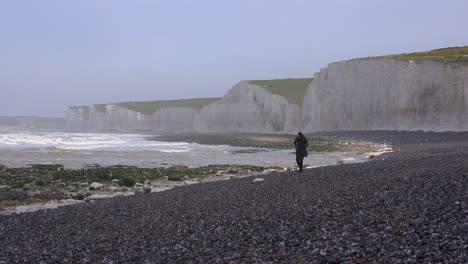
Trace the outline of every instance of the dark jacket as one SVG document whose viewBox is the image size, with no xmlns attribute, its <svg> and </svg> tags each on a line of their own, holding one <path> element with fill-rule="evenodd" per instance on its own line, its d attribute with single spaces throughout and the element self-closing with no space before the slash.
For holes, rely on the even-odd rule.
<svg viewBox="0 0 468 264">
<path fill-rule="evenodd" d="M 298 155 L 302 155 L 306 156 L 307 154 L 308 141 L 306 137 L 302 136 L 298 136 L 295 138 L 294 145 L 296 149 L 296 154 Z"/>
</svg>

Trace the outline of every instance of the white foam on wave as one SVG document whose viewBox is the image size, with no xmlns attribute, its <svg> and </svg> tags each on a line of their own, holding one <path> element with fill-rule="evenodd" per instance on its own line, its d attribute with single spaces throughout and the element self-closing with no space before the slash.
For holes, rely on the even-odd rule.
<svg viewBox="0 0 468 264">
<path fill-rule="evenodd" d="M 118 151 L 140 151 L 151 150 L 171 153 L 184 152 L 189 152 L 191 144 L 183 142 L 165 142 L 149 140 L 149 136 L 134 134 L 77 133 L 66 133 L 62 132 L 40 133 L 24 132 L 26 133 L 12 133 L 0 134 L 0 149 L 26 149 L 49 148 L 54 148 L 64 150 L 87 150 L 91 151 L 95 150 Z"/>
</svg>

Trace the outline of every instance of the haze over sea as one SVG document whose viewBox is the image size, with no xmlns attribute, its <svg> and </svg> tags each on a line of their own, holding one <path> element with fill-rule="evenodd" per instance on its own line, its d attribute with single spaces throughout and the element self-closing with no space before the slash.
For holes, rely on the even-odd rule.
<svg viewBox="0 0 468 264">
<path fill-rule="evenodd" d="M 157 140 L 158 136 L 139 134 L 93 133 L 41 132 L 12 132 L 10 133 L 0 133 L 0 163 L 10 167 L 16 167 L 27 166 L 31 164 L 50 163 L 59 163 L 68 168 L 80 168 L 97 164 L 102 166 L 121 165 L 127 165 L 143 167 L 155 167 L 179 165 L 185 165 L 193 167 L 214 164 L 228 164 L 290 167 L 295 165 L 295 158 L 293 154 L 294 149 L 274 149 L 239 147 L 224 145 L 206 145 L 194 143 L 178 142 L 166 142 Z M 334 165 L 340 160 L 347 163 L 364 161 L 368 159 L 367 155 L 342 152 L 324 153 L 319 154 L 312 152 L 306 160 L 306 164 L 317 166 Z M 376 148 L 385 148 L 382 144 Z"/>
</svg>

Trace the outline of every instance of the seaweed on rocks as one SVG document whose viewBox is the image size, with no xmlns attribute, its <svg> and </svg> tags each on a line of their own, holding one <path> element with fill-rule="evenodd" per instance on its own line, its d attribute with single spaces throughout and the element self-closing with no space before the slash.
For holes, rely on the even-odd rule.
<svg viewBox="0 0 468 264">
<path fill-rule="evenodd" d="M 157 183 L 165 180 L 174 181 L 179 181 L 193 179 L 201 179 L 215 175 L 250 173 L 265 171 L 265 167 L 242 165 L 213 165 L 191 168 L 181 165 L 158 168 L 141 168 L 133 166 L 125 166 L 121 165 L 105 167 L 98 167 L 78 169 L 65 169 L 61 164 L 37 164 L 30 167 L 16 168 L 10 168 L 3 166 L 0 172 L 0 208 L 16 205 L 27 204 L 38 200 L 43 201 L 70 198 L 84 199 L 87 193 L 107 192 L 118 192 L 139 191 L 144 192 L 144 188 L 151 188 L 151 183 Z M 15 200 L 14 205 L 9 201 Z"/>
</svg>

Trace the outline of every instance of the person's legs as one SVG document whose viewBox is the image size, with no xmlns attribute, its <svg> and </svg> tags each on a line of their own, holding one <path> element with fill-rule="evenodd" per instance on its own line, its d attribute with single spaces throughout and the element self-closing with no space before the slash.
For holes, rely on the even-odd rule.
<svg viewBox="0 0 468 264">
<path fill-rule="evenodd" d="M 296 154 L 296 161 L 299 168 L 299 170 L 300 172 L 302 167 L 301 164 L 301 155 L 297 153 Z"/>
<path fill-rule="evenodd" d="M 303 162 L 304 156 L 302 155 L 300 156 L 299 167 L 299 171 L 302 172 L 303 168 Z"/>
<path fill-rule="evenodd" d="M 296 154 L 296 161 L 299 168 L 299 172 L 302 172 L 303 164 L 304 155 L 298 154 Z"/>
</svg>

